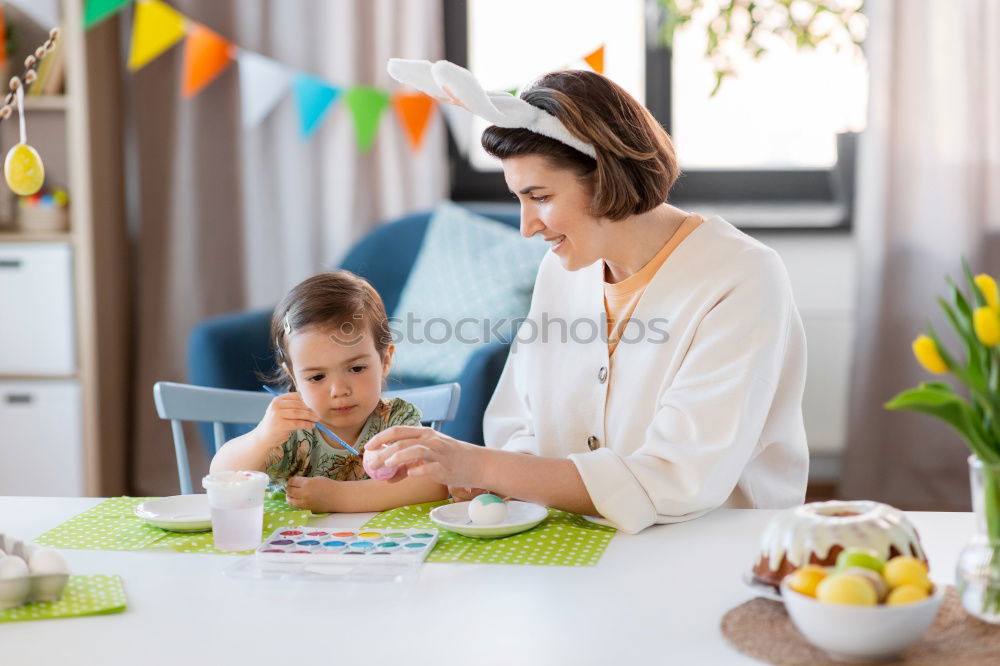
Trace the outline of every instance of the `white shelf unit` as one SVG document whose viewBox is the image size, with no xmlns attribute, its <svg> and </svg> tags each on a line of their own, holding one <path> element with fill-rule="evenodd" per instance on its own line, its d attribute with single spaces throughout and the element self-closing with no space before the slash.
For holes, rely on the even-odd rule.
<svg viewBox="0 0 1000 666">
<path fill-rule="evenodd" d="M 111 495 L 125 493 L 125 451 L 128 366 L 120 355 L 127 346 L 128 289 L 127 240 L 123 218 L 119 19 L 108 20 L 85 33 L 82 19 L 84 0 L 61 0 L 61 39 L 65 59 L 65 95 L 26 98 L 28 142 L 38 150 L 46 166 L 46 185 L 67 187 L 70 198 L 70 229 L 65 232 L 21 232 L 9 226 L 16 207 L 9 192 L 0 240 L 0 339 L 9 346 L 0 355 L 0 495 Z M 21 51 L 40 45 L 46 31 L 27 25 L 9 3 L 4 12 L 14 27 L 23 26 Z M 0 124 L 0 149 L 5 154 L 17 140 L 17 115 Z M 21 74 L 24 52 L 12 59 L 11 73 Z M 15 290 L 12 297 L 4 297 L 3 289 Z M 4 275 L 4 257 L 11 272 Z"/>
</svg>

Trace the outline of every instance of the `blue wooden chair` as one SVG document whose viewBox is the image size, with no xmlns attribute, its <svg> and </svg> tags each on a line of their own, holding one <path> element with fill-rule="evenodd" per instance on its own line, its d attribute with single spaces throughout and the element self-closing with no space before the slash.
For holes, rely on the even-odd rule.
<svg viewBox="0 0 1000 666">
<path fill-rule="evenodd" d="M 273 397 L 265 392 L 222 389 L 169 382 L 157 382 L 153 388 L 155 406 L 160 418 L 171 422 L 181 493 L 190 495 L 193 491 L 185 438 L 182 426 L 183 421 L 212 423 L 216 452 L 226 442 L 224 424 L 256 424 L 261 421 Z M 420 409 L 423 423 L 437 430 L 444 423 L 454 419 L 458 409 L 461 393 L 459 383 L 450 383 L 386 392 L 382 396 L 389 399 L 397 397 L 405 399 Z"/>
</svg>

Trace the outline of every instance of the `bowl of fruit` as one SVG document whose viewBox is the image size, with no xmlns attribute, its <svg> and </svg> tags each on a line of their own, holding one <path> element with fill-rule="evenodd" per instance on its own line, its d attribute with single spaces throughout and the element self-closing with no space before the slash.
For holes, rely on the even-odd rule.
<svg viewBox="0 0 1000 666">
<path fill-rule="evenodd" d="M 873 551 L 861 548 L 843 550 L 833 567 L 808 565 L 795 570 L 782 580 L 781 589 L 787 612 L 796 628 L 814 645 L 836 659 L 846 661 L 883 661 L 893 658 L 919 639 L 932 623 L 937 614 L 944 596 L 944 587 L 933 583 L 924 562 L 914 557 L 900 556 L 884 561 Z"/>
</svg>

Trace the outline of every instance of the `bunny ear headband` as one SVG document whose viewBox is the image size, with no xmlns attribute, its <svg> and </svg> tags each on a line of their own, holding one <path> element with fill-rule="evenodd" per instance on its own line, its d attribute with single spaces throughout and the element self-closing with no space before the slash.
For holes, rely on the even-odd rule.
<svg viewBox="0 0 1000 666">
<path fill-rule="evenodd" d="M 470 71 L 446 60 L 434 62 L 393 58 L 388 61 L 387 71 L 395 80 L 412 87 L 440 101 L 462 107 L 497 126 L 508 128 L 522 128 L 552 138 L 596 159 L 596 151 L 594 147 L 572 135 L 562 122 L 547 112 L 505 92 L 487 92 Z"/>
</svg>

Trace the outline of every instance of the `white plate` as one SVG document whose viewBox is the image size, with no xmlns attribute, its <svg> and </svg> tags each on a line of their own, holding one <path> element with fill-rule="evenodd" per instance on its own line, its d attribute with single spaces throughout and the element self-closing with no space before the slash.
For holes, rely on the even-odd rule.
<svg viewBox="0 0 1000 666">
<path fill-rule="evenodd" d="M 765 598 L 783 603 L 783 599 L 780 593 L 775 590 L 772 586 L 754 580 L 751 572 L 745 572 L 742 575 L 741 579 L 744 585 L 750 589 L 756 595 Z"/>
<path fill-rule="evenodd" d="M 151 525 L 166 530 L 178 532 L 198 532 L 211 530 L 211 516 L 207 494 L 192 494 L 166 497 L 147 501 L 136 506 L 135 514 Z"/>
<path fill-rule="evenodd" d="M 468 501 L 448 504 L 433 509 L 430 514 L 431 520 L 443 528 L 469 537 L 491 538 L 504 537 L 531 529 L 544 520 L 549 515 L 546 507 L 533 503 L 511 500 L 507 502 L 508 513 L 507 521 L 492 525 L 473 525 L 468 516 Z"/>
</svg>

